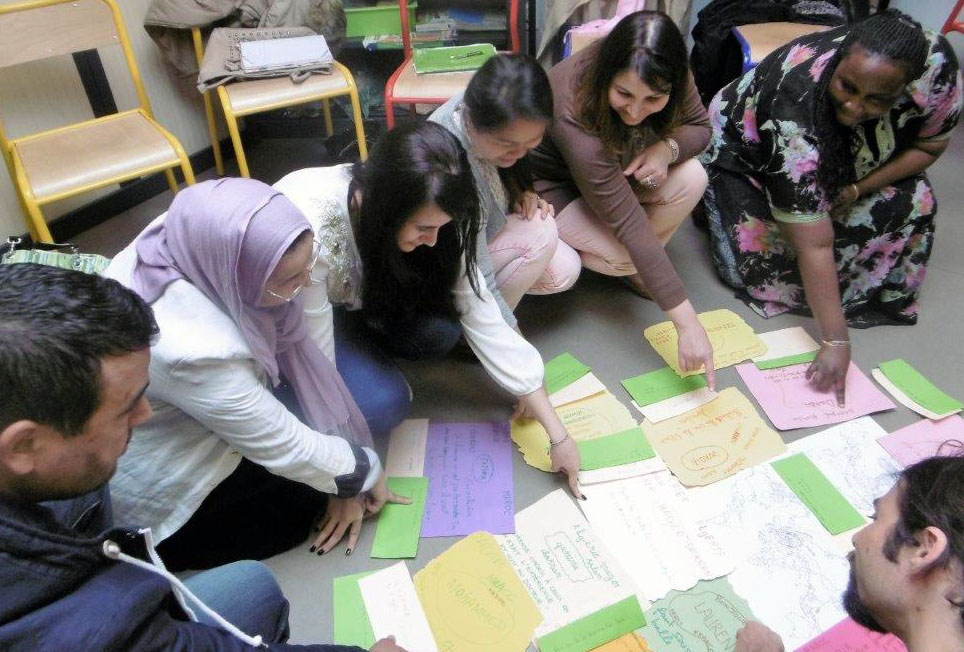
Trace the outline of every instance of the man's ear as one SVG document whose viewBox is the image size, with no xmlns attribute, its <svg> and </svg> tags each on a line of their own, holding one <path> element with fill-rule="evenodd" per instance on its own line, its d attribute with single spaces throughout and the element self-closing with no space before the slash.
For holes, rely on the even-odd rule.
<svg viewBox="0 0 964 652">
<path fill-rule="evenodd" d="M 911 569 L 914 573 L 926 570 L 943 556 L 948 546 L 948 540 L 946 535 L 940 528 L 929 526 L 915 534 L 917 546 L 909 548 Z"/>
<path fill-rule="evenodd" d="M 29 420 L 20 420 L 9 425 L 0 432 L 0 467 L 4 467 L 9 473 L 18 476 L 22 476 L 32 473 L 37 465 L 37 458 L 43 447 L 43 441 L 48 429 L 40 424 Z"/>
</svg>

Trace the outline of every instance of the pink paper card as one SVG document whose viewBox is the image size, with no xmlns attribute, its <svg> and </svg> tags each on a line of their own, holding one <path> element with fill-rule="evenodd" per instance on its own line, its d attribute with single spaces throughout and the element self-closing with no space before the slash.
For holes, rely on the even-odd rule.
<svg viewBox="0 0 964 652">
<path fill-rule="evenodd" d="M 859 625 L 851 619 L 847 618 L 794 652 L 908 652 L 901 640 L 890 634 L 881 634 L 870 631 Z"/>
<path fill-rule="evenodd" d="M 884 394 L 851 362 L 846 379 L 846 399 L 844 408 L 838 407 L 833 392 L 820 392 L 811 386 L 804 375 L 810 363 L 765 370 L 761 370 L 749 363 L 736 366 L 737 370 L 776 428 L 780 430 L 819 426 L 838 423 L 873 413 L 894 408 L 893 402 Z"/>
<path fill-rule="evenodd" d="M 957 415 L 951 415 L 939 421 L 924 419 L 877 439 L 881 445 L 901 466 L 906 467 L 925 458 L 937 454 L 942 444 L 948 440 L 964 442 L 964 419 Z"/>
</svg>

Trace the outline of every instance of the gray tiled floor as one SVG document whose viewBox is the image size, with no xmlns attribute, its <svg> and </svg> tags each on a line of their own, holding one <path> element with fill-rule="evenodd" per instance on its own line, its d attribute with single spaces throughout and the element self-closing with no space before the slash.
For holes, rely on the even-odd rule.
<svg viewBox="0 0 964 652">
<path fill-rule="evenodd" d="M 960 167 L 964 161 L 964 140 L 961 134 L 931 171 L 941 209 L 934 256 L 923 294 L 920 322 L 916 327 L 885 327 L 853 332 L 855 362 L 866 373 L 881 360 L 902 356 L 949 393 L 964 398 L 964 358 L 960 328 L 964 320 L 964 255 L 964 188 Z M 619 282 L 587 274 L 571 292 L 555 296 L 525 298 L 518 311 L 522 330 L 547 358 L 568 349 L 593 368 L 602 381 L 628 406 L 628 398 L 618 385 L 620 379 L 660 367 L 661 361 L 641 337 L 642 329 L 664 318 L 655 305 L 631 295 Z M 323 558 L 308 553 L 307 545 L 269 560 L 292 604 L 291 620 L 294 642 L 319 642 L 331 639 L 331 578 L 341 575 L 386 566 L 391 562 L 367 558 L 374 528 L 366 526 L 356 553 L 346 558 L 341 547 Z M 507 418 L 512 408 L 512 399 L 487 379 L 480 366 L 457 358 L 403 366 L 416 394 L 412 415 L 440 420 L 490 420 Z M 712 272 L 704 235 L 687 222 L 667 246 L 699 311 L 725 307 L 736 311 L 759 332 L 803 324 L 813 332 L 811 319 L 791 315 L 764 321 L 735 298 Z M 164 194 L 76 239 L 87 249 L 111 254 L 125 244 L 144 224 L 165 209 L 171 196 Z M 317 147 L 304 141 L 267 141 L 248 152 L 256 175 L 271 182 L 290 169 L 321 164 Z M 522 509 L 561 484 L 554 478 L 528 467 L 515 455 L 516 509 Z M 422 539 L 418 557 L 408 565 L 415 572 L 453 543 L 452 539 Z M 888 432 L 917 420 L 914 414 L 902 408 L 874 416 Z M 719 373 L 720 386 L 743 386 L 731 367 Z M 810 433 L 808 429 L 781 433 L 788 442 Z"/>
</svg>

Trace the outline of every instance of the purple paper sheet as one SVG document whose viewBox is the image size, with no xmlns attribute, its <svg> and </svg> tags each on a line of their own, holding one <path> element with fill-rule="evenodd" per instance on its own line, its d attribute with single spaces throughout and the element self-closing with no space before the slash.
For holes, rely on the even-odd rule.
<svg viewBox="0 0 964 652">
<path fill-rule="evenodd" d="M 422 537 L 466 535 L 478 531 L 485 531 L 495 534 L 515 533 L 514 518 L 515 512 L 511 439 L 508 422 L 481 423 L 431 423 L 428 430 L 423 473 L 429 480 L 428 490 L 421 532 Z"/>
</svg>

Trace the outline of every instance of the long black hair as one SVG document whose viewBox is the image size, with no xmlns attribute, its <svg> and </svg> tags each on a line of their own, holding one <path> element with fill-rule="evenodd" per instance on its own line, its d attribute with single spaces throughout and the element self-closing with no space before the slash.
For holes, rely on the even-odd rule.
<svg viewBox="0 0 964 652">
<path fill-rule="evenodd" d="M 471 286 L 478 293 L 475 271 L 476 244 L 481 222 L 479 201 L 468 158 L 458 139 L 440 125 L 428 121 L 400 126 L 384 134 L 375 145 L 367 162 L 354 165 L 352 189 L 361 188 L 362 200 L 358 212 L 357 243 L 363 267 L 362 298 L 364 315 L 372 324 L 389 329 L 393 320 L 411 318 L 414 314 L 427 313 L 457 318 L 458 314 L 452 293 L 464 259 Z M 421 246 L 410 252 L 401 252 L 397 240 L 400 229 L 421 207 L 433 203 L 453 219 L 439 230 L 435 247 Z"/>
<path fill-rule="evenodd" d="M 817 172 L 817 179 L 828 200 L 833 200 L 841 189 L 857 181 L 853 162 L 858 146 L 855 130 L 839 123 L 836 117 L 829 88 L 838 64 L 855 49 L 859 48 L 872 55 L 886 58 L 902 67 L 907 84 L 923 74 L 928 52 L 929 44 L 920 24 L 901 12 L 891 9 L 872 16 L 854 25 L 847 34 L 834 56 L 829 60 L 817 84 L 815 97 L 814 132 L 819 135 L 817 148 L 820 156 Z"/>
<path fill-rule="evenodd" d="M 624 70 L 631 70 L 654 91 L 667 94 L 670 100 L 662 110 L 647 117 L 644 123 L 659 138 L 664 138 L 679 123 L 686 87 L 688 70 L 686 45 L 678 27 L 665 13 L 654 11 L 640 11 L 625 16 L 602 41 L 591 45 L 590 61 L 581 74 L 576 91 L 577 120 L 592 134 L 601 139 L 609 151 L 615 154 L 620 154 L 631 141 L 632 128 L 625 125 L 609 104 L 608 93 L 614 77 Z"/>
<path fill-rule="evenodd" d="M 548 76 L 535 58 L 525 54 L 500 54 L 489 59 L 472 77 L 463 96 L 468 118 L 473 128 L 482 132 L 491 132 L 504 129 L 517 120 L 551 123 L 553 116 L 553 96 Z M 509 191 L 509 203 L 511 206 L 521 193 L 532 188 L 532 176 L 526 155 L 509 168 L 499 168 L 500 178 Z"/>
</svg>

